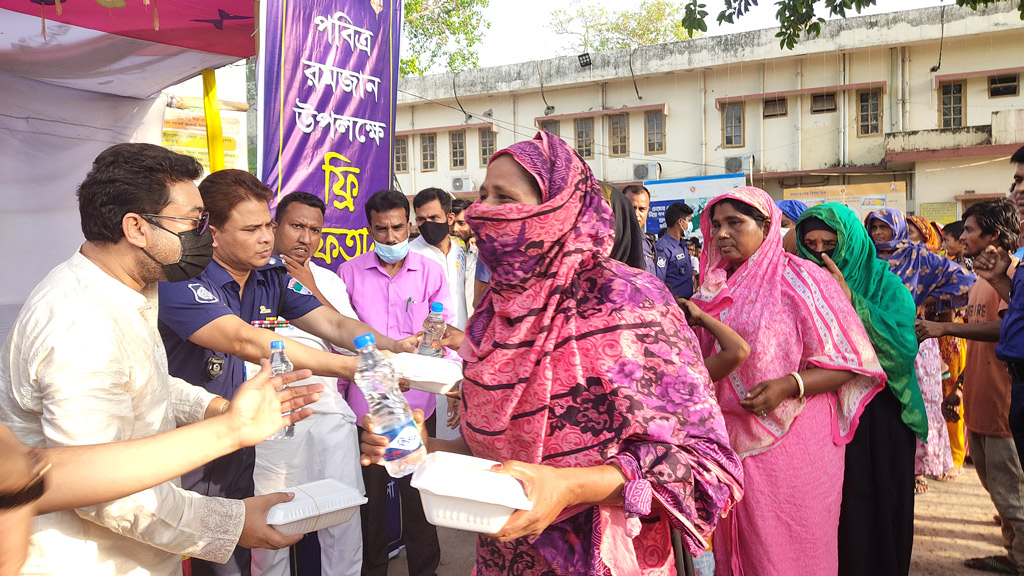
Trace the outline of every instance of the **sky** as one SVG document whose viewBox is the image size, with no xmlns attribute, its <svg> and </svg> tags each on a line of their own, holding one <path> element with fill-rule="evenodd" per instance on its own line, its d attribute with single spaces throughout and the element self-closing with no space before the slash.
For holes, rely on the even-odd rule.
<svg viewBox="0 0 1024 576">
<path fill-rule="evenodd" d="M 491 24 L 490 29 L 485 32 L 479 51 L 480 67 L 486 67 L 545 59 L 573 53 L 563 47 L 569 42 L 565 37 L 555 34 L 547 23 L 551 12 L 558 8 L 569 9 L 572 0 L 490 0 L 490 5 L 485 11 L 485 16 Z M 732 24 L 718 25 L 715 19 L 724 6 L 724 0 L 702 0 L 707 6 L 709 35 L 727 34 L 759 29 L 777 27 L 774 2 L 770 0 L 761 0 L 758 6 Z M 942 5 L 956 5 L 952 0 L 877 0 L 878 6 L 863 11 L 862 15 L 874 14 Z M 640 0 L 585 0 L 589 4 L 599 4 L 610 10 L 618 11 L 635 8 L 641 4 Z"/>
</svg>

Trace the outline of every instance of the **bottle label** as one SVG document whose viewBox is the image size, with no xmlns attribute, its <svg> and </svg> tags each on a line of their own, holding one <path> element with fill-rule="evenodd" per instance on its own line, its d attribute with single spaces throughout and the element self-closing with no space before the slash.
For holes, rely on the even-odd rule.
<svg viewBox="0 0 1024 576">
<path fill-rule="evenodd" d="M 387 461 L 393 461 L 401 459 L 418 450 L 422 445 L 422 440 L 419 432 L 413 421 L 410 420 L 387 431 L 380 432 L 380 435 L 387 437 L 390 441 L 383 457 Z"/>
</svg>

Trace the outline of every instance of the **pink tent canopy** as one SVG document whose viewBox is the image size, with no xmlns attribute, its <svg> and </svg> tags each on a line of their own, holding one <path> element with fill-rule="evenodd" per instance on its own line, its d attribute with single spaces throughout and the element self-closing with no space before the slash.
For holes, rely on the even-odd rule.
<svg viewBox="0 0 1024 576">
<path fill-rule="evenodd" d="M 59 15 L 55 0 L 0 0 L 0 8 L 35 17 L 44 16 L 46 20 L 129 38 L 206 52 L 233 56 L 237 59 L 249 57 L 255 53 L 254 33 L 255 29 L 254 4 L 253 0 L 119 0 L 61 0 Z M 121 8 L 105 7 L 123 3 Z"/>
</svg>

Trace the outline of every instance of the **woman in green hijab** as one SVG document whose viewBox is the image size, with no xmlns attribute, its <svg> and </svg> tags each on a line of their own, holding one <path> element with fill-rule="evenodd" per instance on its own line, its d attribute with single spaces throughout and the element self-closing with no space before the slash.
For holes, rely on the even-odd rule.
<svg viewBox="0 0 1024 576">
<path fill-rule="evenodd" d="M 928 431 L 925 407 L 915 373 L 915 359 L 918 353 L 914 324 L 916 309 L 912 296 L 886 262 L 876 258 L 874 245 L 856 213 L 844 205 L 832 202 L 811 207 L 802 214 L 797 225 L 799 255 L 828 269 L 844 288 L 865 328 L 887 377 L 886 388 L 872 399 L 864 411 L 854 437 L 846 450 L 846 468 L 839 528 L 839 575 L 906 575 L 909 571 L 913 541 L 915 436 L 926 440 Z"/>
</svg>

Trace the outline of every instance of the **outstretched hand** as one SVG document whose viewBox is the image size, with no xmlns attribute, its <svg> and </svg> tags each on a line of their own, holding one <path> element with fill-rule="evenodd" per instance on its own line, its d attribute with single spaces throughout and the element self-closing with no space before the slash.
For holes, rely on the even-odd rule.
<svg viewBox="0 0 1024 576">
<path fill-rule="evenodd" d="M 383 457 L 390 442 L 389 438 L 375 434 L 371 416 L 367 413 L 363 418 L 360 425 L 360 463 L 364 466 L 375 464 L 383 464 Z M 428 436 L 424 421 L 424 412 L 419 409 L 413 409 L 413 416 L 414 421 L 421 435 L 422 441 L 425 447 L 428 441 Z"/>
<path fill-rule="evenodd" d="M 446 331 L 444 335 L 440 340 L 436 341 L 432 344 L 433 348 L 438 349 L 445 347 L 449 348 L 453 350 L 458 350 L 464 337 L 464 332 L 455 327 L 450 325 L 446 325 Z"/>
<path fill-rule="evenodd" d="M 272 377 L 272 370 L 268 359 L 261 359 L 261 370 L 257 376 L 243 383 L 239 388 L 232 399 L 225 416 L 233 420 L 232 429 L 237 431 L 240 445 L 246 447 L 260 443 L 284 426 L 298 421 L 312 414 L 312 408 L 302 408 L 318 400 L 323 389 L 322 384 L 282 387 L 311 376 L 311 371 L 303 369 Z"/>
</svg>

